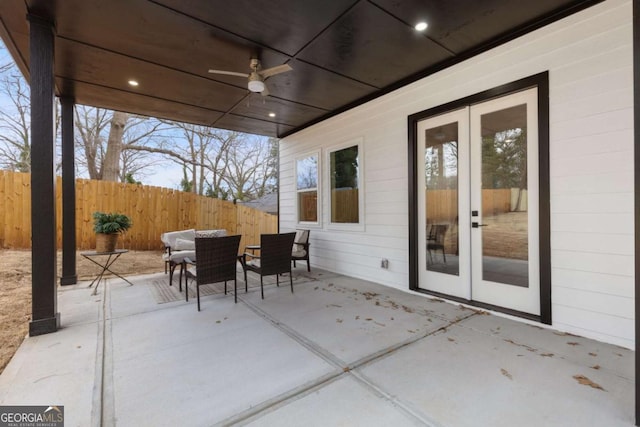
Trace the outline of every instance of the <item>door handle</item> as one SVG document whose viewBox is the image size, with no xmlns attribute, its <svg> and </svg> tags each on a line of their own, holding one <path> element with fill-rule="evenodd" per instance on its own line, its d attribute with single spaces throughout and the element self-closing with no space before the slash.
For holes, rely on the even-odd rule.
<svg viewBox="0 0 640 427">
<path fill-rule="evenodd" d="M 472 228 L 484 227 L 488 225 L 486 224 L 480 224 L 477 222 L 472 222 Z"/>
</svg>

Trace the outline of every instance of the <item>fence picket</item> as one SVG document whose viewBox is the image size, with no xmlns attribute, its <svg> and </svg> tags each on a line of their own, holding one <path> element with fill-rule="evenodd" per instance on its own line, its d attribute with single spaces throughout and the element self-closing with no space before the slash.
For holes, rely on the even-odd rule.
<svg viewBox="0 0 640 427">
<path fill-rule="evenodd" d="M 94 249 L 95 245 L 92 214 L 96 211 L 125 213 L 131 217 L 133 226 L 120 241 L 119 246 L 135 250 L 161 250 L 160 233 L 188 228 L 202 229 L 226 229 L 230 235 L 243 231 L 242 245 L 260 242 L 260 233 L 277 233 L 277 216 L 230 202 L 158 187 L 81 179 L 76 179 L 76 243 L 78 250 Z M 31 197 L 30 174 L 5 171 L 0 172 L 0 248 L 31 248 Z M 56 186 L 56 227 L 58 248 L 61 247 L 62 234 L 61 217 L 61 178 L 57 177 Z"/>
</svg>

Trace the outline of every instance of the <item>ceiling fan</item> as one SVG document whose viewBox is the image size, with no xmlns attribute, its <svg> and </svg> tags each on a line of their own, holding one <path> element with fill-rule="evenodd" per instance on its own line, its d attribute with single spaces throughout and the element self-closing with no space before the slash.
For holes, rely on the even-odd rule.
<svg viewBox="0 0 640 427">
<path fill-rule="evenodd" d="M 259 93 L 266 97 L 269 93 L 264 82 L 266 78 L 270 77 L 274 75 L 286 72 L 291 71 L 292 67 L 288 64 L 284 64 L 266 69 L 262 69 L 260 60 L 256 58 L 252 58 L 250 61 L 250 67 L 252 71 L 248 73 L 210 69 L 209 68 L 208 73 L 243 77 L 248 78 L 248 91 Z"/>
</svg>

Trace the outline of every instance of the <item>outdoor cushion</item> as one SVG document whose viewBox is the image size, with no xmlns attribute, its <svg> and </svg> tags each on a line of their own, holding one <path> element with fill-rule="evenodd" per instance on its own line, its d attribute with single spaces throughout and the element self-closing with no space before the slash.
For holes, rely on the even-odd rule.
<svg viewBox="0 0 640 427">
<path fill-rule="evenodd" d="M 226 230 L 224 229 L 219 229 L 215 230 L 199 230 L 195 232 L 195 237 L 201 238 L 216 237 L 223 237 L 227 235 Z"/>
<path fill-rule="evenodd" d="M 171 248 L 177 251 L 186 250 L 195 250 L 195 242 L 194 240 L 190 240 L 179 238 L 178 237 L 175 241 L 175 245 Z"/>
<path fill-rule="evenodd" d="M 187 257 L 194 261 L 196 258 L 195 254 L 195 250 L 182 250 L 180 251 L 172 252 L 171 256 L 169 258 L 170 261 L 176 264 L 180 264 Z"/>
<path fill-rule="evenodd" d="M 293 257 L 297 257 L 301 258 L 306 256 L 306 252 L 304 249 L 303 250 L 301 245 L 295 245 L 294 243 L 292 254 Z"/>
<path fill-rule="evenodd" d="M 247 265 L 254 266 L 252 267 L 260 268 L 260 260 L 258 257 L 247 262 Z"/>
<path fill-rule="evenodd" d="M 178 231 L 168 232 L 161 234 L 161 239 L 165 246 L 173 248 L 175 245 L 175 243 L 178 238 L 193 241 L 195 237 L 195 229 L 184 230 Z"/>
<path fill-rule="evenodd" d="M 309 235 L 309 230 L 298 230 L 297 229 L 292 252 L 292 256 L 297 257 L 302 257 L 306 256 L 306 252 L 304 249 L 304 244 L 308 243 Z"/>
</svg>

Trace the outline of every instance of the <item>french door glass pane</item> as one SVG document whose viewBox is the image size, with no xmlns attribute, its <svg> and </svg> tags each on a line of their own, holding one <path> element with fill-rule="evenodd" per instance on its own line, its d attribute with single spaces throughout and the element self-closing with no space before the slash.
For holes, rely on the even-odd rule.
<svg viewBox="0 0 640 427">
<path fill-rule="evenodd" d="M 424 175 L 426 192 L 425 196 L 426 212 L 425 224 L 426 242 L 426 262 L 427 270 L 453 275 L 459 275 L 458 249 L 459 245 L 458 230 L 458 123 L 454 122 L 426 130 L 425 139 L 425 168 Z"/>
<path fill-rule="evenodd" d="M 482 251 L 483 280 L 518 286 L 527 287 L 529 282 L 528 273 L 527 152 L 527 106 L 525 104 L 481 115 L 482 150 Z"/>
</svg>

